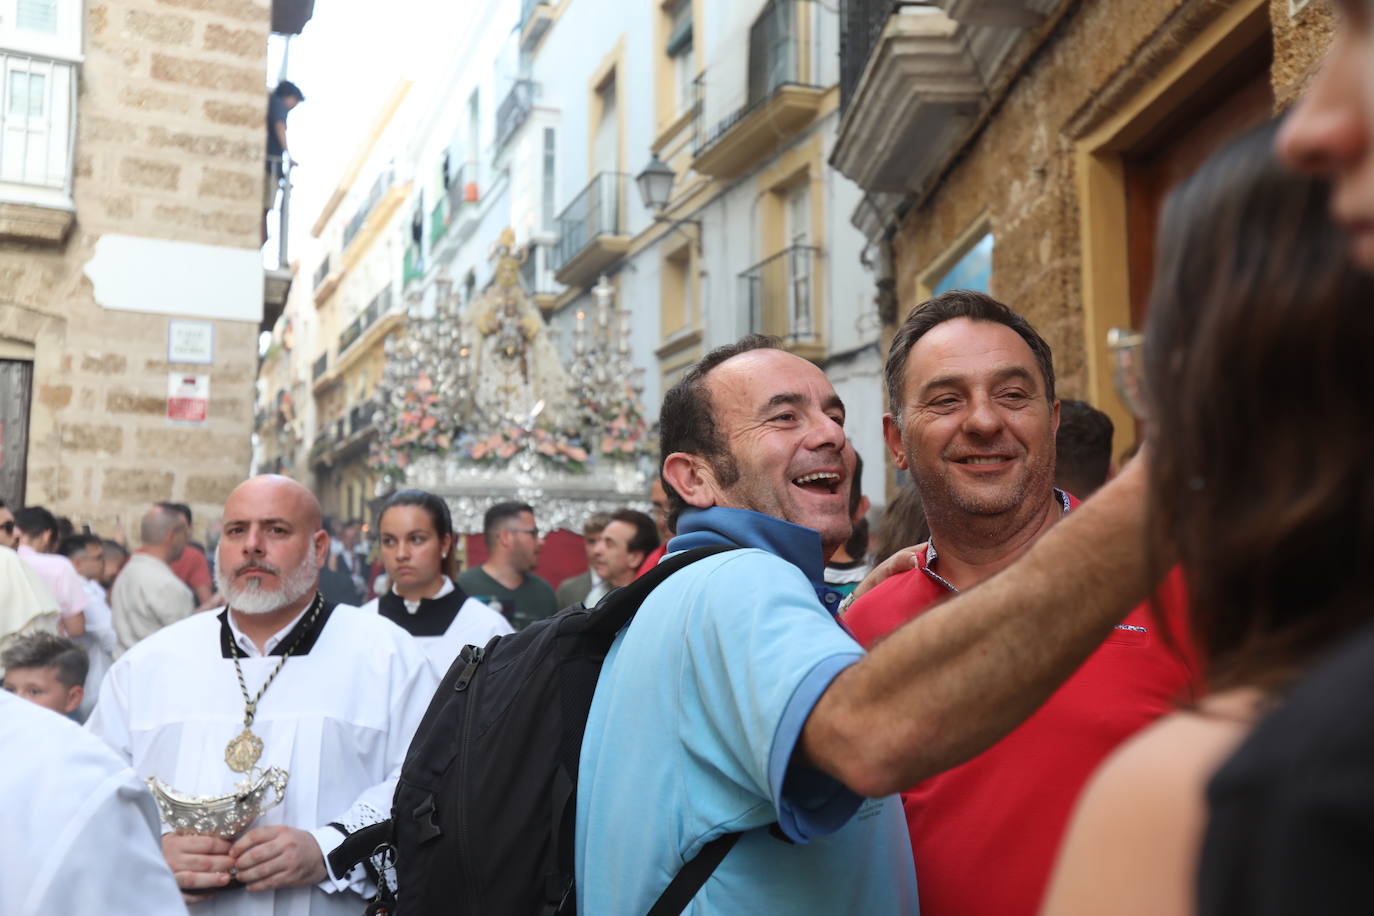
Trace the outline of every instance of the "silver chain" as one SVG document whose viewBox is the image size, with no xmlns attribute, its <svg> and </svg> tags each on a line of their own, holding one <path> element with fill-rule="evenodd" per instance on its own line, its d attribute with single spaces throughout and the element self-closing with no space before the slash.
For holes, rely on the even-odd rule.
<svg viewBox="0 0 1374 916">
<path fill-rule="evenodd" d="M 250 727 L 254 721 L 257 705 L 294 650 L 303 640 L 323 607 L 323 599 L 321 594 L 317 592 L 309 614 L 296 638 L 283 654 L 255 697 L 250 700 L 239 658 L 239 652 L 236 641 L 231 634 L 230 643 L 230 651 L 245 704 L 245 715 L 244 722 L 245 728 Z"/>
</svg>

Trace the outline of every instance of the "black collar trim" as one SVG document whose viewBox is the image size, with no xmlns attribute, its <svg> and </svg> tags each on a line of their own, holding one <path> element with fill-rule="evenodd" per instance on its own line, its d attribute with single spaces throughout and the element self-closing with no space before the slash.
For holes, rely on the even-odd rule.
<svg viewBox="0 0 1374 916">
<path fill-rule="evenodd" d="M 307 632 L 301 633 L 309 620 L 309 613 L 304 615 L 269 654 L 273 656 L 283 656 L 296 637 L 300 635 L 300 642 L 292 652 L 292 656 L 303 656 L 308 654 L 317 642 L 329 618 L 337 605 L 325 600 L 320 612 Z M 218 616 L 221 624 L 220 631 L 220 646 L 222 657 L 228 659 L 233 658 L 233 633 L 228 621 L 229 610 L 227 606 Z"/>
<path fill-rule="evenodd" d="M 417 613 L 411 614 L 407 611 L 404 600 L 393 591 L 389 590 L 378 599 L 378 610 L 381 615 L 416 637 L 432 637 L 445 635 L 469 596 L 455 584 L 453 591 L 440 597 L 421 599 Z"/>
</svg>

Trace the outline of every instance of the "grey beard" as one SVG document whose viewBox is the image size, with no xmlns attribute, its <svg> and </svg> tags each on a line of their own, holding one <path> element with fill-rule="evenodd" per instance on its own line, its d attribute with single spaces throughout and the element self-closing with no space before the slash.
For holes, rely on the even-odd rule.
<svg viewBox="0 0 1374 916">
<path fill-rule="evenodd" d="M 272 613 L 302 598 L 317 587 L 319 567 L 311 550 L 297 568 L 281 577 L 281 588 L 274 590 L 264 590 L 259 580 L 252 581 L 243 587 L 237 586 L 221 564 L 217 564 L 215 575 L 217 589 L 225 596 L 229 607 L 242 614 L 255 615 Z"/>
</svg>

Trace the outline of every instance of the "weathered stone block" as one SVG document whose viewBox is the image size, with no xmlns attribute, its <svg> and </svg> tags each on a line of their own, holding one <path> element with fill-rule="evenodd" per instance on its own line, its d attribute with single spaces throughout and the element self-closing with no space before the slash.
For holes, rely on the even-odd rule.
<svg viewBox="0 0 1374 916">
<path fill-rule="evenodd" d="M 127 185 L 167 191 L 176 191 L 180 181 L 181 167 L 173 164 L 135 157 L 127 157 L 120 163 L 120 176 Z"/>
<path fill-rule="evenodd" d="M 98 38 L 104 34 L 108 26 L 108 9 L 103 6 L 90 6 L 86 12 L 87 29 L 90 35 Z"/>
<path fill-rule="evenodd" d="M 265 107 L 261 105 L 243 105 L 211 100 L 206 100 L 204 104 L 205 117 L 212 122 L 243 127 L 262 129 L 265 123 Z"/>
<path fill-rule="evenodd" d="M 246 473 L 229 475 L 209 476 L 191 476 L 186 483 L 184 501 L 191 503 L 206 503 L 222 507 L 228 495 L 246 477 Z"/>
<path fill-rule="evenodd" d="M 131 9 L 126 15 L 126 24 L 133 33 L 143 39 L 161 44 L 184 45 L 191 41 L 195 22 L 191 18 L 168 13 Z"/>
<path fill-rule="evenodd" d="M 83 354 L 81 366 L 81 371 L 91 373 L 111 375 L 124 373 L 127 369 L 128 361 L 124 355 L 116 353 L 97 354 Z"/>
<path fill-rule="evenodd" d="M 228 211 L 204 211 L 190 207 L 180 206 L 158 205 L 153 212 L 154 218 L 160 223 L 166 223 L 181 227 L 188 227 L 211 231 L 242 235 L 251 231 L 258 223 L 260 215 L 255 211 L 234 212 Z"/>
<path fill-rule="evenodd" d="M 203 170 L 198 193 L 202 196 L 207 196 L 238 200 L 260 199 L 262 176 L 259 172 L 249 173 L 239 172 L 207 167 Z"/>
<path fill-rule="evenodd" d="M 235 141 L 222 136 L 195 134 L 182 131 L 172 131 L 156 126 L 148 128 L 147 145 L 153 149 L 175 149 L 184 151 L 203 159 L 220 158 L 247 161 L 260 161 L 264 155 L 262 142 Z"/>
<path fill-rule="evenodd" d="M 92 115 L 83 115 L 78 122 L 83 140 L 133 145 L 137 136 L 137 129 L 132 125 L 124 121 Z"/>
<path fill-rule="evenodd" d="M 120 91 L 118 98 L 122 105 L 141 110 L 164 111 L 183 114 L 190 112 L 194 96 L 140 87 L 125 86 Z"/>
<path fill-rule="evenodd" d="M 95 199 L 106 217 L 113 220 L 123 220 L 132 219 L 135 215 L 135 201 L 133 195 L 98 195 Z"/>
<path fill-rule="evenodd" d="M 100 452 L 110 454 L 118 454 L 123 448 L 123 431 L 121 427 L 109 425 L 75 424 L 63 424 L 60 428 L 60 443 L 64 452 Z"/>
<path fill-rule="evenodd" d="M 174 455 L 178 462 L 188 463 L 194 461 L 200 462 L 223 458 L 225 451 L 223 437 L 205 430 L 191 430 L 180 428 L 138 429 L 135 436 L 136 457 L 162 461 Z"/>
<path fill-rule="evenodd" d="M 182 58 L 164 54 L 153 53 L 151 63 L 151 74 L 155 79 L 194 86 L 199 88 L 239 93 L 248 93 L 263 90 L 263 79 L 261 70 L 199 60 Z"/>
<path fill-rule="evenodd" d="M 94 176 L 94 161 L 92 156 L 87 153 L 79 153 L 74 157 L 73 168 L 73 173 L 75 178 L 89 178 Z"/>
<path fill-rule="evenodd" d="M 52 409 L 59 409 L 67 407 L 72 402 L 73 390 L 70 385 L 45 385 L 39 385 L 38 396 L 40 403 Z"/>
<path fill-rule="evenodd" d="M 72 496 L 72 472 L 70 468 L 58 466 L 33 468 L 31 460 L 28 476 L 30 491 L 28 503 L 50 505 L 63 502 Z"/>
<path fill-rule="evenodd" d="M 108 392 L 106 400 L 106 410 L 111 413 L 160 415 L 165 414 L 167 407 L 166 397 L 152 396 L 124 390 L 115 390 Z"/>
<path fill-rule="evenodd" d="M 243 57 L 256 59 L 265 55 L 266 37 L 259 29 L 231 29 L 215 24 L 210 24 L 206 27 L 203 45 L 207 51 L 220 51 Z"/>
<path fill-rule="evenodd" d="M 103 476 L 102 495 L 105 500 L 112 500 L 139 503 L 150 503 L 171 498 L 174 475 L 171 471 L 158 471 L 138 469 L 106 469 Z"/>
<path fill-rule="evenodd" d="M 237 19 L 252 23 L 260 23 L 263 29 L 263 42 L 265 47 L 267 25 L 270 18 L 270 10 L 267 5 L 256 3 L 251 0 L 157 0 L 162 5 L 191 10 L 210 12 L 228 18 Z"/>
</svg>

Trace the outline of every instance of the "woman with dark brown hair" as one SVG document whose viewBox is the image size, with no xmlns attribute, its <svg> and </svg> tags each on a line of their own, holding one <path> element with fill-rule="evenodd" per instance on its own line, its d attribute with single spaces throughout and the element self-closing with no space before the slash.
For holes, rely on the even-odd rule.
<svg viewBox="0 0 1374 916">
<path fill-rule="evenodd" d="M 1192 914 L 1207 779 L 1264 712 L 1281 702 L 1287 687 L 1322 654 L 1371 620 L 1374 579 L 1374 476 L 1369 465 L 1368 362 L 1374 347 L 1374 281 L 1348 261 L 1348 248 L 1329 216 L 1326 184 L 1284 172 L 1271 151 L 1278 124 L 1269 124 L 1222 150 L 1168 197 L 1161 225 L 1158 261 L 1141 359 L 1149 437 L 1153 554 L 1162 565 L 1176 554 L 1189 580 L 1193 636 L 1207 665 L 1210 697 L 1157 723 L 1109 757 L 1081 798 L 1045 902 L 1045 914 Z"/>
</svg>

